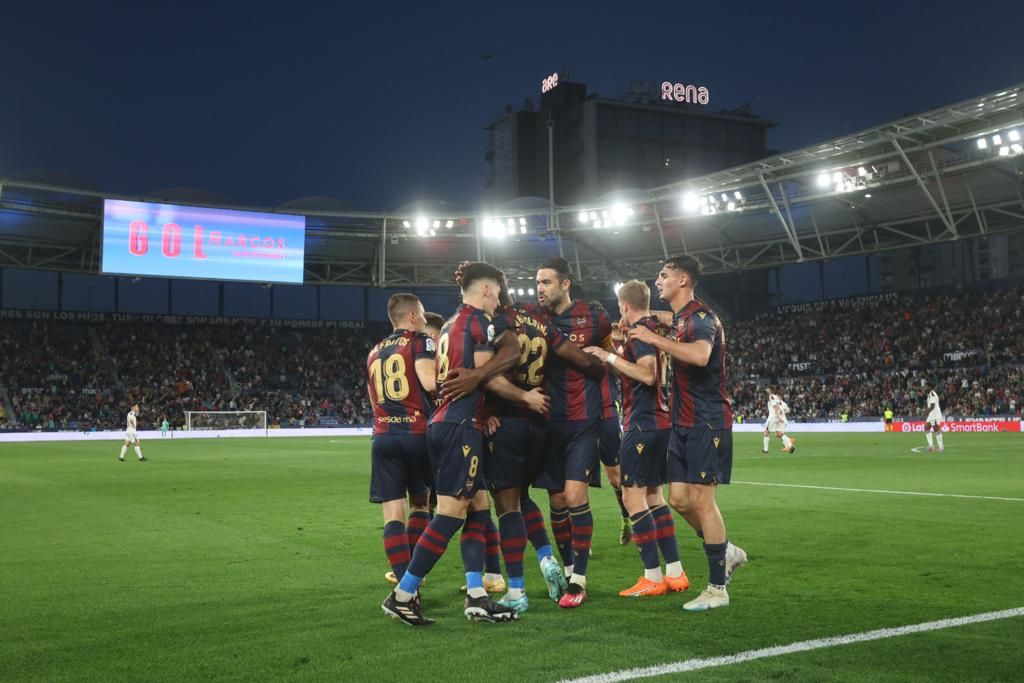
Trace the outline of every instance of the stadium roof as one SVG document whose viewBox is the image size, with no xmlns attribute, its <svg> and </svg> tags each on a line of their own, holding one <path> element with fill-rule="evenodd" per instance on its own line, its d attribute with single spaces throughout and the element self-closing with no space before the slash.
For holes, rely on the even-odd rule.
<svg viewBox="0 0 1024 683">
<path fill-rule="evenodd" d="M 685 252 L 698 256 L 708 272 L 725 272 L 880 251 L 1024 229 L 1024 168 L 1024 83 L 956 104 L 905 117 L 858 133 L 662 187 L 602 197 L 592 205 L 556 208 L 552 223 L 547 209 L 530 202 L 508 204 L 493 212 L 459 212 L 437 202 L 390 212 L 352 212 L 337 206 L 285 205 L 276 209 L 215 205 L 219 207 L 303 214 L 307 218 L 306 279 L 308 283 L 396 285 L 451 284 L 452 264 L 464 259 L 486 259 L 504 268 L 512 279 L 531 280 L 538 261 L 560 252 L 576 265 L 583 282 L 606 282 L 653 275 L 664 255 Z M 99 270 L 103 197 L 149 200 L 4 178 L 0 182 L 0 265 L 92 272 Z"/>
</svg>

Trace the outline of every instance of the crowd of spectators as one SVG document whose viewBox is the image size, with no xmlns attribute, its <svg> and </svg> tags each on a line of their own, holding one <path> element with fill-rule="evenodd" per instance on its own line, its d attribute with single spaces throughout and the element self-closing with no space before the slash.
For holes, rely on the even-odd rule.
<svg viewBox="0 0 1024 683">
<path fill-rule="evenodd" d="M 127 411 L 136 401 L 143 408 L 139 424 L 156 429 L 165 418 L 176 429 L 186 424 L 185 411 L 267 411 L 268 426 L 296 427 L 329 426 L 368 423 L 371 415 L 362 378 L 363 367 L 371 342 L 369 335 L 355 330 L 267 326 L 241 320 L 229 325 L 175 325 L 160 323 L 118 322 L 92 323 L 57 321 L 6 321 L 0 331 L 0 384 L 5 388 L 12 411 L 0 419 L 0 428 L 82 430 L 123 428 Z"/>
<path fill-rule="evenodd" d="M 765 314 L 754 320 L 727 324 L 730 389 L 737 412 L 749 420 L 764 420 L 766 388 L 770 386 L 792 407 L 791 419 L 838 418 L 845 413 L 851 418 L 880 415 L 888 406 L 898 416 L 922 416 L 925 412 L 926 385 L 934 386 L 946 415 L 972 416 L 1021 415 L 1024 388 L 1024 291 L 1018 288 L 997 291 L 969 292 L 954 296 L 918 297 L 904 296 L 882 299 L 855 299 L 837 304 L 824 303 L 809 310 Z"/>
<path fill-rule="evenodd" d="M 5 320 L 0 330 L 0 429 L 121 429 L 130 404 L 141 403 L 143 428 L 156 428 L 163 419 L 180 429 L 187 411 L 266 411 L 269 426 L 298 427 L 368 424 L 372 415 L 365 391 L 365 357 L 377 335 L 350 329 L 278 326 L 243 320 L 217 325 L 118 322 L 24 321 Z M 782 395 L 792 409 L 790 419 L 831 419 L 879 416 L 887 407 L 903 418 L 924 415 L 926 386 L 934 386 L 947 416 L 1022 415 L 1024 391 L 1024 291 L 1016 289 L 938 297 L 903 296 L 818 303 L 805 310 L 774 312 L 753 320 L 727 322 L 729 384 L 736 414 L 748 421 L 763 420 L 767 387 Z"/>
</svg>

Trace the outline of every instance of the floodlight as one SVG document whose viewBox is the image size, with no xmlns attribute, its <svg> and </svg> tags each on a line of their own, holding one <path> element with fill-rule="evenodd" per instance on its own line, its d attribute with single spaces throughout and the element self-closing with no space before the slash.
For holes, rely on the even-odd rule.
<svg viewBox="0 0 1024 683">
<path fill-rule="evenodd" d="M 1007 156 L 1009 155 L 1010 151 L 1009 147 L 1003 146 L 999 148 L 999 152 L 998 153 L 1000 157 Z"/>
<path fill-rule="evenodd" d="M 817 186 L 825 190 L 829 185 L 830 179 L 828 173 L 822 173 L 817 176 L 816 180 Z"/>
<path fill-rule="evenodd" d="M 997 134 L 993 136 L 993 143 L 996 145 L 1002 145 L 1002 140 L 1001 136 Z"/>
<path fill-rule="evenodd" d="M 700 202 L 698 196 L 691 192 L 685 192 L 682 198 L 682 205 L 684 210 L 688 212 L 694 212 L 699 208 Z"/>
<path fill-rule="evenodd" d="M 447 220 L 445 226 L 447 229 L 451 229 L 454 225 L 454 221 L 452 220 Z"/>
<path fill-rule="evenodd" d="M 410 221 L 406 220 L 405 219 L 402 223 L 403 227 L 407 229 L 411 228 L 411 226 Z"/>
<path fill-rule="evenodd" d="M 984 138 L 979 138 L 977 141 L 977 146 L 979 150 L 983 150 L 987 148 L 987 140 Z"/>
<path fill-rule="evenodd" d="M 1007 135 L 1011 142 L 1019 142 L 1021 139 L 1020 133 L 1016 129 L 1008 131 Z"/>
<path fill-rule="evenodd" d="M 613 291 L 617 296 L 624 283 L 622 282 L 616 282 L 613 287 Z"/>
<path fill-rule="evenodd" d="M 589 215 L 584 211 L 583 211 L 579 213 L 578 218 L 579 222 L 584 224 L 588 222 L 589 220 Z"/>
</svg>

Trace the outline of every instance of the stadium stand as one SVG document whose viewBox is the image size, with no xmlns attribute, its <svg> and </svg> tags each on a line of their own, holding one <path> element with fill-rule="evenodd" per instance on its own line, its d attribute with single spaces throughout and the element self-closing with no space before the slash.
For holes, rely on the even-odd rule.
<svg viewBox="0 0 1024 683">
<path fill-rule="evenodd" d="M 371 416 L 365 393 L 363 363 L 375 336 L 364 331 L 256 327 L 241 320 L 230 326 L 172 326 L 132 322 L 4 321 L 0 335 L 0 429 L 120 429 L 127 406 L 137 400 L 143 407 L 142 423 L 155 426 L 164 415 L 177 427 L 183 424 L 185 410 L 267 410 L 269 424 L 288 427 L 366 424 Z M 736 409 L 748 422 L 763 419 L 766 385 L 776 387 L 793 409 L 791 420 L 836 419 L 845 411 L 853 419 L 879 416 L 887 404 L 900 416 L 921 415 L 924 408 L 923 383 L 936 382 L 947 416 L 1022 415 L 1024 384 L 1024 289 L 1016 288 L 941 296 L 902 295 L 897 298 L 850 300 L 841 305 L 813 304 L 806 310 L 765 314 L 753 320 L 728 322 L 730 388 Z"/>
<path fill-rule="evenodd" d="M 9 415 L 0 428 L 92 430 L 121 428 L 126 407 L 136 401 L 145 406 L 141 421 L 152 429 L 165 415 L 176 428 L 183 424 L 185 410 L 267 410 L 269 424 L 290 427 L 359 424 L 369 421 L 370 412 L 365 396 L 362 365 L 371 342 L 368 336 L 356 331 L 303 330 L 249 326 L 243 321 L 224 327 L 146 325 L 134 322 L 91 324 L 73 322 L 5 321 L 0 336 L 0 376 L 9 400 Z"/>
<path fill-rule="evenodd" d="M 730 387 L 737 410 L 749 421 L 761 420 L 765 414 L 765 385 L 775 386 L 791 406 L 796 419 L 837 418 L 845 411 L 853 418 L 879 415 L 889 405 L 899 417 L 924 414 L 923 383 L 935 382 L 946 414 L 963 416 L 1020 415 L 1024 378 L 1024 293 L 1020 287 L 998 291 L 970 292 L 945 296 L 903 296 L 895 300 L 865 299 L 861 305 L 799 312 L 766 314 L 753 321 L 735 322 L 727 328 L 732 362 Z"/>
</svg>

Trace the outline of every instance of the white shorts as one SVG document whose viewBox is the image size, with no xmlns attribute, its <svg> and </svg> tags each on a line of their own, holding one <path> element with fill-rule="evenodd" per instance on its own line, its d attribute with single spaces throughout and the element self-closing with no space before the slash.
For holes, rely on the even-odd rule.
<svg viewBox="0 0 1024 683">
<path fill-rule="evenodd" d="M 943 416 L 939 413 L 932 413 L 927 416 L 926 421 L 927 424 L 935 426 L 941 426 L 943 420 Z"/>
<path fill-rule="evenodd" d="M 765 424 L 765 430 L 772 433 L 785 432 L 789 422 L 785 420 L 777 420 L 773 419 L 767 421 Z"/>
<path fill-rule="evenodd" d="M 129 443 L 134 443 L 138 442 L 137 434 L 135 430 L 126 430 L 125 435 L 125 440 L 131 442 Z"/>
</svg>

